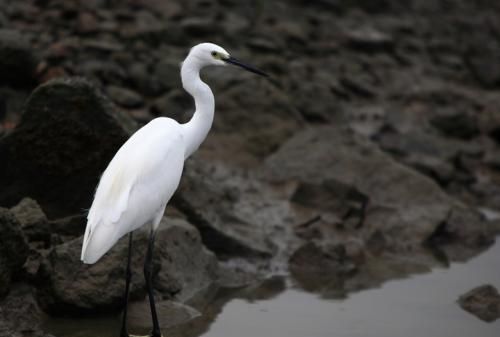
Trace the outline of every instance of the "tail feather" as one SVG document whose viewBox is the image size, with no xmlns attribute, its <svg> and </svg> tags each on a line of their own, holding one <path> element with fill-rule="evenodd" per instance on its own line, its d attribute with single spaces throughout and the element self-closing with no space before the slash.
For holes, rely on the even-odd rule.
<svg viewBox="0 0 500 337">
<path fill-rule="evenodd" d="M 87 229 L 85 235 L 82 247 L 82 252 L 81 259 L 84 263 L 89 264 L 93 264 L 99 260 L 118 240 L 116 233 L 116 229 L 112 226 L 103 226 L 101 223 L 91 229 Z"/>
</svg>

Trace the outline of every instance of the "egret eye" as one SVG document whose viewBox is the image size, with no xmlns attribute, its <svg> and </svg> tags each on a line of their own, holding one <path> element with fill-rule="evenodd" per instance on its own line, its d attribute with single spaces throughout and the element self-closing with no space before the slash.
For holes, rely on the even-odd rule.
<svg viewBox="0 0 500 337">
<path fill-rule="evenodd" d="M 218 55 L 219 54 L 215 51 L 212 51 L 211 54 L 215 59 Z"/>
</svg>

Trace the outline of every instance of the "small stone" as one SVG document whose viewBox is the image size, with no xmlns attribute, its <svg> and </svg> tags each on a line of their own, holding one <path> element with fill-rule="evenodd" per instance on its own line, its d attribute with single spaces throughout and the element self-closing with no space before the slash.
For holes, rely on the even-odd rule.
<svg viewBox="0 0 500 337">
<path fill-rule="evenodd" d="M 482 320 L 488 322 L 492 322 L 500 318 L 500 295 L 495 287 L 491 285 L 484 285 L 475 288 L 460 296 L 458 300 L 459 305 L 465 310 Z"/>
<path fill-rule="evenodd" d="M 348 31 L 345 34 L 347 40 L 347 44 L 351 47 L 358 50 L 370 52 L 379 51 L 389 50 L 394 46 L 394 42 L 392 36 L 384 33 L 372 27 L 363 27 Z"/>
<path fill-rule="evenodd" d="M 38 62 L 33 52 L 33 48 L 26 37 L 14 30 L 0 29 L 0 85 L 6 84 L 18 87 L 31 87 L 35 82 L 35 73 Z"/>
<path fill-rule="evenodd" d="M 89 12 L 81 12 L 78 17 L 76 31 L 81 34 L 90 34 L 98 32 L 99 28 L 98 23 L 98 21 L 95 15 Z"/>
<path fill-rule="evenodd" d="M 144 102 L 142 97 L 136 92 L 126 88 L 115 86 L 109 85 L 106 90 L 110 98 L 119 105 L 128 108 L 134 108 L 142 106 Z"/>
<path fill-rule="evenodd" d="M 183 20 L 180 24 L 181 29 L 187 34 L 189 35 L 198 37 L 203 36 L 207 36 L 218 33 L 218 25 L 213 21 L 209 19 L 201 18 L 191 17 Z"/>
<path fill-rule="evenodd" d="M 479 135 L 479 130 L 478 123 L 477 119 L 470 115 L 465 113 L 457 113 L 451 115 L 441 116 L 437 116 L 431 120 L 431 124 L 445 135 L 453 138 L 457 138 L 461 139 L 468 140 L 475 137 Z"/>
</svg>

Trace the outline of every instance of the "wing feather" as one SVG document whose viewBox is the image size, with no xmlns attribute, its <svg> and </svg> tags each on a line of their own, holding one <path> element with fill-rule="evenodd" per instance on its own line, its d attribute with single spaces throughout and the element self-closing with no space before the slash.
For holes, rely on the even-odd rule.
<svg viewBox="0 0 500 337">
<path fill-rule="evenodd" d="M 101 178 L 95 194 L 93 202 L 88 214 L 88 219 L 82 251 L 82 260 L 86 261 L 85 257 L 91 241 L 102 241 L 92 238 L 99 227 L 115 227 L 99 231 L 109 237 L 106 245 L 111 244 L 107 251 L 122 235 L 151 220 L 145 218 L 155 216 L 151 210 L 163 208 L 177 187 L 182 170 L 183 163 L 184 149 L 182 134 L 178 123 L 168 118 L 157 118 L 149 123 L 134 134 L 119 150 L 106 169 Z M 148 195 L 148 191 L 157 189 L 153 195 Z M 134 199 L 133 207 L 129 205 L 131 199 Z M 100 250 L 92 246 L 90 250 Z"/>
</svg>

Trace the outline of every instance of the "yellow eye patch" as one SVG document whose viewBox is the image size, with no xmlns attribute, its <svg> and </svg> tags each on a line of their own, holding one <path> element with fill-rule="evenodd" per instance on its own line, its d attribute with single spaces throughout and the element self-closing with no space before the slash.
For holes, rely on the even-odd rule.
<svg viewBox="0 0 500 337">
<path fill-rule="evenodd" d="M 220 60 L 222 59 L 222 54 L 219 53 L 215 51 L 212 51 L 211 54 L 213 57 L 214 58 Z"/>
</svg>

